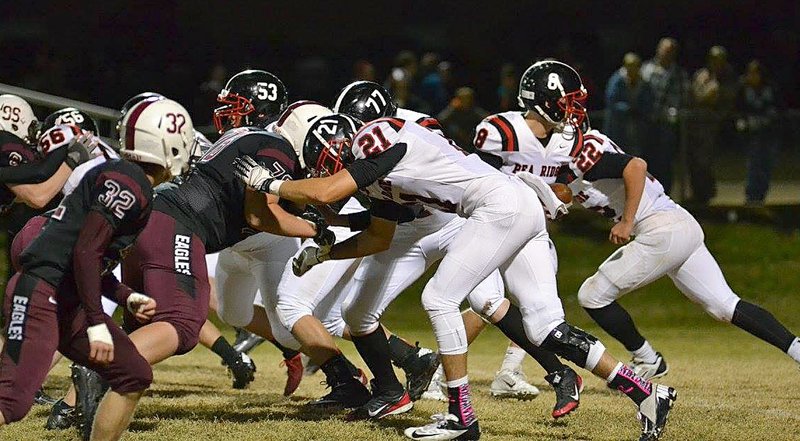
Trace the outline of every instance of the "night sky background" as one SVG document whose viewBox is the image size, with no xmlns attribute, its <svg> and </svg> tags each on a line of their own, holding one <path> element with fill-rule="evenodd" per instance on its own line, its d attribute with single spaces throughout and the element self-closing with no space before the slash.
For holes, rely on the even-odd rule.
<svg viewBox="0 0 800 441">
<path fill-rule="evenodd" d="M 681 45 L 679 60 L 690 73 L 703 65 L 708 48 L 718 43 L 725 46 L 737 75 L 751 58 L 761 59 L 791 107 L 800 107 L 798 84 L 800 41 L 800 1 L 698 1 L 640 2 L 529 1 L 439 2 L 429 1 L 355 2 L 253 1 L 155 1 L 52 2 L 34 1 L 0 1 L 0 81 L 117 108 L 130 96 L 145 90 L 158 91 L 191 107 L 213 64 L 223 63 L 230 75 L 245 67 L 263 68 L 279 75 L 290 90 L 290 101 L 304 97 L 329 103 L 339 89 L 351 79 L 355 59 L 367 59 L 376 66 L 379 80 L 385 78 L 398 51 L 409 48 L 419 54 L 433 50 L 454 65 L 454 86 L 471 85 L 477 90 L 478 103 L 493 111 L 501 64 L 512 61 L 520 73 L 535 59 L 553 57 L 577 65 L 588 83 L 598 90 L 589 102 L 592 108 L 603 108 L 602 88 L 627 51 L 639 52 L 643 60 L 650 58 L 660 37 L 673 35 Z"/>
</svg>

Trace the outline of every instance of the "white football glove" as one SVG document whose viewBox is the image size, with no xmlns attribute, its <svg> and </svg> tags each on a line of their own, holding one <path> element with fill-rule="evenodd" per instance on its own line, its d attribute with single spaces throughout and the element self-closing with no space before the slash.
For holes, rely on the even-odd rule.
<svg viewBox="0 0 800 441">
<path fill-rule="evenodd" d="M 265 193 L 270 193 L 272 183 L 275 182 L 279 183 L 270 172 L 270 171 L 258 164 L 252 157 L 246 155 L 241 157 L 237 157 L 234 161 L 234 174 L 249 187 L 257 191 Z"/>
<path fill-rule="evenodd" d="M 292 264 L 293 272 L 296 276 L 300 277 L 318 264 L 330 259 L 330 247 L 325 247 L 319 248 L 310 246 L 304 248 L 297 257 L 294 258 Z"/>
<path fill-rule="evenodd" d="M 528 172 L 518 172 L 515 176 L 519 177 L 524 183 L 535 191 L 543 206 L 547 217 L 554 220 L 560 218 L 568 213 L 568 205 L 561 201 L 555 194 L 549 185 L 540 177 Z"/>
</svg>

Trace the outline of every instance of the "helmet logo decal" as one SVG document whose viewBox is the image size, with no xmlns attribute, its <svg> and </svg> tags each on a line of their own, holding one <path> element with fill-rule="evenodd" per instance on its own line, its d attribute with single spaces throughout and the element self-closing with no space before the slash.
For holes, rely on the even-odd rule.
<svg viewBox="0 0 800 441">
<path fill-rule="evenodd" d="M 560 76 L 555 72 L 551 72 L 548 77 L 547 88 L 551 90 L 559 90 L 563 97 L 564 93 L 564 90 L 560 80 Z"/>
<path fill-rule="evenodd" d="M 376 113 L 382 113 L 382 107 L 384 107 L 388 104 L 385 99 L 380 90 L 377 89 L 372 92 L 370 96 L 366 101 L 366 106 L 374 108 Z M 381 105 L 378 104 L 376 98 L 381 101 Z"/>
<path fill-rule="evenodd" d="M 278 86 L 274 83 L 261 82 L 257 82 L 257 99 L 263 100 L 276 101 L 278 97 Z"/>
</svg>

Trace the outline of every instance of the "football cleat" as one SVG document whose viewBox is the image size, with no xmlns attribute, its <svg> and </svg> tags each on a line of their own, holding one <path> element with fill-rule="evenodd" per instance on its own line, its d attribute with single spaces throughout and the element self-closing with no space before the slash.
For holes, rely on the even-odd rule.
<svg viewBox="0 0 800 441">
<path fill-rule="evenodd" d="M 438 354 L 426 348 L 420 348 L 414 356 L 409 360 L 405 360 L 403 369 L 406 375 L 406 387 L 412 401 L 416 401 L 420 399 L 423 394 L 428 388 L 440 365 L 440 358 Z"/>
<path fill-rule="evenodd" d="M 77 418 L 78 416 L 75 407 L 70 406 L 63 402 L 63 400 L 58 400 L 52 407 L 50 414 L 44 427 L 48 430 L 64 430 L 77 425 Z"/>
<path fill-rule="evenodd" d="M 667 422 L 669 412 L 677 398 L 677 392 L 672 388 L 664 385 L 652 384 L 652 394 L 639 405 L 638 417 L 642 426 L 642 433 L 638 441 L 653 441 L 658 440 L 662 433 Z"/>
<path fill-rule="evenodd" d="M 401 414 L 407 412 L 413 408 L 413 402 L 405 389 L 398 391 L 393 391 L 379 390 L 373 379 L 372 386 L 372 397 L 367 403 L 348 414 L 346 419 L 352 421 L 370 419 L 377 420 L 392 415 Z"/>
<path fill-rule="evenodd" d="M 326 407 L 333 407 L 356 408 L 363 406 L 371 399 L 371 395 L 365 384 L 366 382 L 366 377 L 362 370 L 358 368 L 358 376 L 346 378 L 342 380 L 338 380 L 329 377 L 321 383 L 331 388 L 330 392 L 322 397 L 311 402 L 309 404 L 313 406 Z"/>
<path fill-rule="evenodd" d="M 46 405 L 51 406 L 56 404 L 59 400 L 55 399 L 47 394 L 41 387 L 36 393 L 34 399 L 34 403 L 38 405 Z"/>
<path fill-rule="evenodd" d="M 247 354 L 256 347 L 263 343 L 265 339 L 244 329 L 237 329 L 236 338 L 233 347 L 236 351 L 241 352 Z"/>
<path fill-rule="evenodd" d="M 637 358 L 632 358 L 631 367 L 636 374 L 647 380 L 649 380 L 667 375 L 669 368 L 661 353 L 657 352 L 657 357 L 654 363 L 649 363 Z"/>
<path fill-rule="evenodd" d="M 426 391 L 422 394 L 421 399 L 448 402 L 447 391 L 443 368 L 441 364 L 434 374 Z"/>
<path fill-rule="evenodd" d="M 418 440 L 448 440 L 471 441 L 480 440 L 480 428 L 477 420 L 468 426 L 463 426 L 455 415 L 451 414 L 435 414 L 431 418 L 434 422 L 424 426 L 407 428 L 404 432 L 405 436 L 411 439 Z"/>
<path fill-rule="evenodd" d="M 71 367 L 71 378 L 76 390 L 76 412 L 78 416 L 78 422 L 79 430 L 82 434 L 84 441 L 90 439 L 93 422 L 96 411 L 100 401 L 109 387 L 107 383 L 94 371 L 86 367 L 78 365 L 73 363 Z"/>
<path fill-rule="evenodd" d="M 555 391 L 556 395 L 556 403 L 552 412 L 552 417 L 556 419 L 567 415 L 579 407 L 580 399 L 580 394 L 583 389 L 583 380 L 572 368 L 566 367 L 564 369 L 550 374 L 545 377 L 546 381 L 551 384 Z"/>
<path fill-rule="evenodd" d="M 233 361 L 231 364 L 227 365 L 229 373 L 233 378 L 232 388 L 236 389 L 245 389 L 254 379 L 254 374 L 256 371 L 256 366 L 252 359 L 245 353 L 240 353 L 240 357 Z"/>
<path fill-rule="evenodd" d="M 528 383 L 525 374 L 519 371 L 502 370 L 497 373 L 490 387 L 490 392 L 493 397 L 500 398 L 534 399 L 538 396 L 540 392 L 538 388 Z"/>
<path fill-rule="evenodd" d="M 287 379 L 283 394 L 288 397 L 292 395 L 297 389 L 303 377 L 304 369 L 301 358 L 301 354 L 298 354 L 291 358 L 283 360 L 280 365 L 287 367 Z"/>
</svg>

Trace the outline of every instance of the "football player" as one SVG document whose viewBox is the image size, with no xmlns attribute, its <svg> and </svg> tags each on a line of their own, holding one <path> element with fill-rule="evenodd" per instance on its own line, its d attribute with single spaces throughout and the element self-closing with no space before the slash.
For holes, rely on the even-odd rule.
<svg viewBox="0 0 800 441">
<path fill-rule="evenodd" d="M 436 119 L 421 113 L 398 107 L 389 92 L 381 85 L 368 81 L 356 81 L 345 87 L 335 100 L 334 111 L 338 113 L 344 113 L 366 122 L 385 117 L 395 117 L 405 120 L 411 120 L 442 135 L 442 127 Z M 582 380 L 572 369 L 562 364 L 555 355 L 532 345 L 526 345 L 529 352 L 549 374 L 547 378 L 555 388 L 557 395 L 557 402 L 552 415 L 557 418 L 567 415 L 578 406 Z M 500 369 L 496 374 L 490 388 L 491 395 L 497 397 L 532 398 L 539 394 L 539 389 L 528 383 L 521 370 L 521 366 L 525 351 L 512 341 L 507 350 Z M 484 328 L 486 321 L 476 312 L 470 309 L 464 315 L 467 333 L 471 341 Z M 447 401 L 441 389 L 442 368 L 440 368 L 423 397 Z M 483 307 L 479 305 L 478 310 Z"/>
<path fill-rule="evenodd" d="M 359 128 L 360 122 L 348 116 L 337 115 L 316 120 L 315 125 L 331 124 L 336 120 L 336 131 L 310 131 L 311 138 L 323 138 L 304 147 L 304 157 L 320 177 L 293 181 L 282 181 L 273 176 L 269 170 L 243 158 L 237 161 L 237 173 L 252 188 L 303 204 L 328 204 L 342 199 L 362 189 L 374 198 L 398 205 L 413 203 L 462 216 L 466 221 L 422 294 L 422 302 L 431 319 L 444 366 L 450 400 L 448 414 L 436 418 L 434 424 L 406 429 L 406 436 L 415 439 L 480 439 L 480 430 L 472 404 L 466 366 L 467 335 L 458 307 L 471 291 L 497 269 L 501 272 L 511 297 L 520 307 L 522 321 L 514 323 L 519 334 L 524 335 L 534 344 L 544 347 L 591 371 L 625 394 L 638 406 L 643 439 L 655 439 L 659 436 L 676 395 L 675 389 L 650 383 L 613 358 L 595 337 L 566 323 L 557 290 L 545 227 L 544 210 L 537 194 L 521 180 L 504 175 L 472 155 L 467 155 L 444 138 L 413 122 L 390 118 L 375 120 Z M 325 260 L 356 257 L 381 251 L 369 237 L 376 233 L 392 237 L 397 223 L 386 220 L 350 239 L 330 247 L 310 248 L 298 262 L 298 272 Z"/>
<path fill-rule="evenodd" d="M 665 194 L 660 183 L 648 174 L 645 162 L 626 153 L 599 131 L 589 129 L 581 106 L 587 95 L 578 75 L 571 67 L 556 61 L 542 61 L 531 66 L 522 77 L 519 94 L 520 104 L 526 112 L 508 112 L 488 117 L 477 128 L 475 146 L 484 152 L 493 154 L 505 173 L 534 173 L 551 182 L 556 178 L 569 184 L 581 204 L 615 221 L 608 240 L 623 246 L 602 264 L 596 273 L 583 283 L 578 294 L 579 302 L 600 326 L 624 345 L 633 355 L 632 367 L 639 375 L 648 379 L 666 375 L 668 367 L 664 359 L 638 331 L 631 317 L 616 300 L 623 295 L 667 275 L 688 298 L 699 304 L 714 318 L 731 323 L 779 348 L 800 363 L 800 344 L 796 335 L 788 330 L 771 314 L 758 306 L 739 298 L 728 285 L 717 263 L 704 244 L 702 229 L 693 217 Z"/>
<path fill-rule="evenodd" d="M 17 240 L 30 243 L 15 248 L 23 249 L 16 259 L 20 268 L 7 288 L 5 312 L 10 319 L 6 327 L 7 342 L 0 359 L 0 423 L 6 424 L 21 419 L 29 410 L 34 392 L 42 383 L 56 348 L 71 359 L 97 371 L 112 387 L 101 402 L 92 432 L 92 440 L 118 440 L 129 423 L 139 398 L 152 382 L 152 370 L 125 333 L 102 311 L 100 302 L 101 292 L 114 292 L 139 320 L 148 320 L 156 305 L 149 297 L 134 292 L 106 272 L 115 265 L 145 226 L 151 212 L 152 186 L 169 179 L 173 167 L 179 168 L 188 155 L 189 140 L 181 135 L 177 127 L 161 124 L 179 105 L 167 102 L 146 112 L 140 112 L 141 118 L 125 121 L 126 142 L 121 154 L 130 160 L 111 159 L 87 163 L 81 180 L 64 188 L 67 195 L 46 220 L 33 218 Z"/>
</svg>

